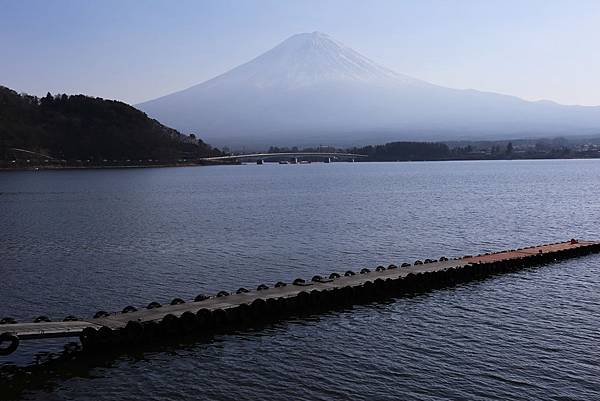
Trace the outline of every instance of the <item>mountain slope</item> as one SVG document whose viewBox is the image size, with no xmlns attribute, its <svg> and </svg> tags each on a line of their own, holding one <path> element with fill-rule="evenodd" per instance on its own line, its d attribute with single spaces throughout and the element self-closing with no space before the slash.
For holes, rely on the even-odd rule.
<svg viewBox="0 0 600 401">
<path fill-rule="evenodd" d="M 527 136 L 561 134 L 588 134 L 600 132 L 600 107 L 563 106 L 549 102 L 528 102 L 515 97 L 469 90 L 456 90 L 435 85 L 388 70 L 322 33 L 315 32 L 295 35 L 258 57 L 215 78 L 182 91 L 143 103 L 136 106 L 163 122 L 179 129 L 200 132 L 212 143 L 224 145 L 331 143 L 339 145 L 397 139 L 449 139 L 494 136 Z"/>
</svg>

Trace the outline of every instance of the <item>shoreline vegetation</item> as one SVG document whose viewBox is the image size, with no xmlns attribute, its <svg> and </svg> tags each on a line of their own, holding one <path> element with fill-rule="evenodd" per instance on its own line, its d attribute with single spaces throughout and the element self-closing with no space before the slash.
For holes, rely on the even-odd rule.
<svg viewBox="0 0 600 401">
<path fill-rule="evenodd" d="M 21 163 L 14 166 L 0 166 L 0 172 L 5 171 L 33 171 L 44 170 L 48 171 L 71 170 L 93 170 L 116 169 L 132 169 L 155 168 L 191 167 L 222 165 L 238 165 L 242 163 L 231 161 L 190 161 L 188 162 L 154 163 L 140 164 L 127 164 L 123 163 L 107 164 L 83 164 L 79 165 L 71 164 L 31 164 L 25 165 Z"/>
<path fill-rule="evenodd" d="M 386 144 L 347 148 L 328 147 L 308 148 L 299 149 L 298 147 L 270 147 L 268 153 L 321 152 L 361 154 L 367 156 L 356 161 L 366 162 L 379 161 L 391 162 L 398 161 L 434 161 L 489 160 L 554 159 L 577 159 L 600 158 L 600 137 L 595 138 L 585 138 L 569 139 L 561 138 L 529 140 L 525 139 L 517 140 L 478 141 L 444 142 L 412 142 L 404 141 L 390 142 Z"/>
</svg>

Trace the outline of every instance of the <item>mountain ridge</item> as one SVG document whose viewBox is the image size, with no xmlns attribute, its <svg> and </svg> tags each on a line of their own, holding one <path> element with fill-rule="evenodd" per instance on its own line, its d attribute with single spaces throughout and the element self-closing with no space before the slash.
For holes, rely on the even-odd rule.
<svg viewBox="0 0 600 401">
<path fill-rule="evenodd" d="M 327 35 L 319 32 L 294 35 L 257 57 L 220 75 L 189 88 L 136 105 L 151 116 L 179 129 L 199 132 L 212 143 L 219 145 L 284 144 L 301 144 L 314 141 L 343 145 L 367 143 L 375 140 L 439 140 L 472 137 L 476 138 L 581 134 L 592 134 L 600 131 L 600 106 L 566 106 L 546 101 L 530 102 L 514 96 L 467 89 L 447 88 L 401 74 L 381 66 Z"/>
</svg>

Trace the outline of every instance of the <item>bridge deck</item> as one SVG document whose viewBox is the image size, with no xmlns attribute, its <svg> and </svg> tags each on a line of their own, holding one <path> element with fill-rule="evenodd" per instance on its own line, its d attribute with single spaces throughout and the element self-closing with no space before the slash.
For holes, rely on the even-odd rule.
<svg viewBox="0 0 600 401">
<path fill-rule="evenodd" d="M 124 328 L 129 321 L 136 320 L 140 322 L 153 321 L 159 321 L 168 314 L 179 316 L 188 311 L 195 313 L 199 310 L 205 308 L 210 310 L 221 309 L 226 309 L 244 304 L 248 304 L 257 299 L 282 298 L 294 297 L 303 291 L 334 289 L 349 286 L 360 286 L 369 281 L 373 281 L 377 279 L 397 278 L 406 276 L 410 273 L 432 272 L 469 264 L 488 263 L 532 256 L 541 253 L 550 254 L 583 247 L 600 244 L 596 241 L 580 241 L 574 244 L 568 242 L 536 246 L 515 250 L 455 259 L 380 271 L 372 271 L 367 273 L 333 279 L 322 282 L 312 282 L 301 285 L 288 284 L 288 286 L 219 297 L 212 297 L 204 301 L 192 302 L 176 305 L 167 305 L 154 309 L 145 309 L 129 313 L 116 313 L 106 317 L 79 321 L 65 322 L 21 323 L 0 326 L 0 333 L 7 332 L 15 334 L 22 340 L 45 338 L 78 336 L 85 327 L 92 327 L 98 329 L 104 326 L 114 329 Z"/>
<path fill-rule="evenodd" d="M 323 157 L 346 158 L 363 158 L 368 157 L 365 155 L 348 153 L 326 152 L 283 152 L 281 153 L 259 153 L 236 155 L 222 156 L 202 158 L 199 160 L 208 161 L 231 160 L 242 159 L 267 158 L 277 158 L 288 157 L 292 158 L 297 157 Z"/>
</svg>

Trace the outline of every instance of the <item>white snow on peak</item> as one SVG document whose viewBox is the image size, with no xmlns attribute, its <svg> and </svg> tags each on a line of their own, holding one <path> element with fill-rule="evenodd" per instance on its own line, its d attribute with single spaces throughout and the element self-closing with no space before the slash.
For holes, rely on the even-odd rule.
<svg viewBox="0 0 600 401">
<path fill-rule="evenodd" d="M 404 85 L 408 84 L 421 85 L 425 83 L 416 79 L 396 73 L 377 64 L 350 48 L 321 32 L 312 32 L 293 35 L 272 49 L 252 60 L 210 81 L 210 86 L 222 84 L 252 86 L 262 88 L 273 87 L 291 89 L 325 83 L 365 83 L 385 85 Z"/>
</svg>

